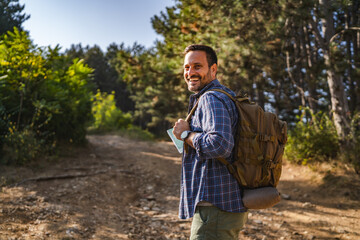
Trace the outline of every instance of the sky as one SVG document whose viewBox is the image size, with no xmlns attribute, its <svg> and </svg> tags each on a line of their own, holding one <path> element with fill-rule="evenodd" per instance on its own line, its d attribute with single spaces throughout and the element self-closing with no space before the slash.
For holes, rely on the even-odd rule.
<svg viewBox="0 0 360 240">
<path fill-rule="evenodd" d="M 165 12 L 167 7 L 176 5 L 174 0 L 19 0 L 20 4 L 26 6 L 22 13 L 30 14 L 30 18 L 23 23 L 23 29 L 30 31 L 30 37 L 36 45 L 40 47 L 47 46 L 55 47 L 58 43 L 64 51 L 69 48 L 73 44 L 80 44 L 84 47 L 88 45 L 91 47 L 97 44 L 104 52 L 111 43 L 119 44 L 123 43 L 127 46 L 131 46 L 136 42 L 148 48 L 154 46 L 155 39 L 162 40 L 162 36 L 158 35 L 152 27 L 151 22 L 151 18 L 155 15 L 160 15 L 161 11 Z"/>
</svg>

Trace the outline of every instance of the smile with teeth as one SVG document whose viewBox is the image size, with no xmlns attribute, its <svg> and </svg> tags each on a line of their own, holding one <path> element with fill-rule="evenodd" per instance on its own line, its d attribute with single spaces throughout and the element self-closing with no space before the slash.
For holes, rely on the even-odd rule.
<svg viewBox="0 0 360 240">
<path fill-rule="evenodd" d="M 189 84 L 192 85 L 196 85 L 199 81 L 200 83 L 200 79 L 189 79 Z"/>
<path fill-rule="evenodd" d="M 198 77 L 194 77 L 196 78 L 188 78 L 188 81 L 193 82 L 199 81 L 201 79 Z"/>
</svg>

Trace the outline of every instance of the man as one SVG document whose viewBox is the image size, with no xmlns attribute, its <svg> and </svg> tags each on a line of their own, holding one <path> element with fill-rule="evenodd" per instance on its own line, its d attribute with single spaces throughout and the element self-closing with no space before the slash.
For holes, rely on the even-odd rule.
<svg viewBox="0 0 360 240">
<path fill-rule="evenodd" d="M 204 45 L 190 45 L 185 49 L 184 70 L 184 78 L 189 90 L 195 93 L 190 98 L 189 110 L 193 107 L 196 101 L 200 99 L 190 122 L 180 119 L 175 123 L 173 133 L 179 139 L 184 140 L 185 144 L 189 146 L 183 155 L 181 183 L 181 194 L 179 210 L 179 217 L 185 219 L 193 217 L 191 229 L 191 239 L 221 240 L 228 239 L 237 239 L 240 231 L 247 219 L 247 213 L 241 199 L 241 190 L 236 180 L 228 171 L 226 166 L 216 159 L 222 156 L 232 163 L 232 152 L 234 145 L 234 136 L 238 119 L 236 107 L 230 98 L 222 93 L 208 90 L 215 89 L 222 89 L 235 96 L 233 92 L 219 83 L 216 78 L 217 68 L 217 56 L 212 48 Z"/>
</svg>

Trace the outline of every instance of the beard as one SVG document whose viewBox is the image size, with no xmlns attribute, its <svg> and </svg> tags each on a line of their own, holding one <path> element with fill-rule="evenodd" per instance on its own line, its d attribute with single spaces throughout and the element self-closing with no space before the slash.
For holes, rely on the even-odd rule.
<svg viewBox="0 0 360 240">
<path fill-rule="evenodd" d="M 202 77 L 198 74 L 194 74 L 186 79 L 186 81 L 188 85 L 188 90 L 192 92 L 197 93 L 199 92 L 207 85 L 212 81 L 210 69 L 209 70 L 206 75 L 202 76 Z"/>
</svg>

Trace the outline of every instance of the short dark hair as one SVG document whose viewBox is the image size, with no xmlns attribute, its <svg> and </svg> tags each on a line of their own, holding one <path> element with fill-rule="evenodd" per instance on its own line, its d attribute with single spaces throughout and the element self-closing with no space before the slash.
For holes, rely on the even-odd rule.
<svg viewBox="0 0 360 240">
<path fill-rule="evenodd" d="M 206 54 L 207 61 L 210 68 L 213 64 L 217 64 L 217 56 L 215 51 L 210 47 L 206 45 L 194 44 L 187 46 L 184 51 L 184 55 L 191 51 L 204 51 Z"/>
</svg>

